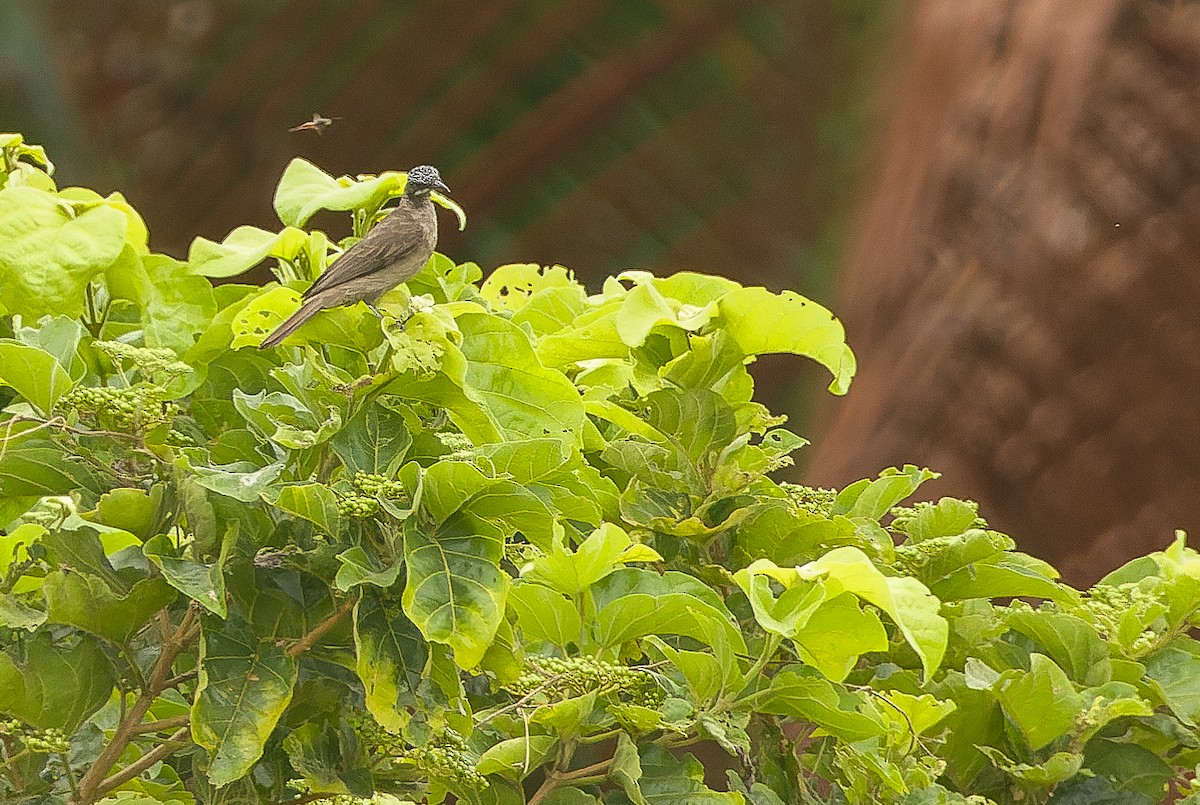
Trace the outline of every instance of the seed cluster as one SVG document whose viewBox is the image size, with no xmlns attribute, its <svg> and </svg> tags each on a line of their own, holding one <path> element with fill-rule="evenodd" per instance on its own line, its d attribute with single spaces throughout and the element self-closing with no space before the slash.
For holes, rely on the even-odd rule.
<svg viewBox="0 0 1200 805">
<path fill-rule="evenodd" d="M 378 758 L 388 758 L 411 765 L 426 777 L 443 781 L 453 786 L 480 789 L 487 785 L 486 778 L 475 770 L 475 760 L 467 750 L 465 742 L 461 736 L 449 729 L 435 737 L 425 746 L 413 746 L 404 741 L 401 737 L 388 732 L 369 716 L 362 714 L 353 716 L 348 720 L 371 756 Z"/>
<path fill-rule="evenodd" d="M 353 490 L 341 494 L 337 504 L 339 513 L 346 517 L 363 518 L 374 516 L 380 509 L 380 499 L 401 500 L 406 497 L 405 490 L 398 480 L 388 479 L 381 475 L 357 471 L 352 478 Z"/>
<path fill-rule="evenodd" d="M 789 504 L 796 510 L 824 517 L 829 517 L 837 496 L 837 490 L 816 488 L 802 485 L 787 483 L 781 483 L 780 485 L 787 495 Z"/>
<path fill-rule="evenodd" d="M 15 720 L 5 721 L 0 719 L 0 736 L 6 736 L 18 739 L 26 748 L 35 753 L 58 754 L 66 754 L 70 751 L 71 745 L 66 735 L 60 730 L 52 728 L 43 730 L 34 730 Z"/>
<path fill-rule="evenodd" d="M 64 394 L 56 404 L 59 409 L 77 413 L 81 420 L 104 429 L 133 433 L 143 433 L 171 421 L 180 411 L 179 406 L 166 400 L 166 392 L 163 387 L 149 384 L 138 384 L 124 388 L 104 387 L 77 387 Z"/>
<path fill-rule="evenodd" d="M 191 367 L 179 360 L 172 350 L 164 348 L 138 347 L 116 341 L 95 341 L 94 346 L 117 364 L 126 364 L 134 368 L 145 378 L 155 375 L 164 375 L 169 378 L 182 376 L 192 371 Z"/>
<path fill-rule="evenodd" d="M 544 657 L 531 657 L 526 660 L 526 672 L 508 687 L 517 696 L 525 696 L 538 691 L 549 700 L 576 697 L 592 691 L 614 695 L 623 701 L 651 708 L 658 708 L 665 699 L 665 693 L 651 673 L 642 669 L 613 664 L 597 658 L 585 656 L 572 658 Z"/>
</svg>

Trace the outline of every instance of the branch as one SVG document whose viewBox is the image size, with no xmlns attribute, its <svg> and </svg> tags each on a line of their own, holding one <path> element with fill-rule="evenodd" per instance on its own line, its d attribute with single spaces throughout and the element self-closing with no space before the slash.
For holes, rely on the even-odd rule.
<svg viewBox="0 0 1200 805">
<path fill-rule="evenodd" d="M 566 772 L 549 771 L 544 782 L 528 801 L 528 805 L 539 805 L 554 791 L 563 785 L 572 783 L 587 782 L 602 779 L 607 776 L 608 770 L 612 763 L 612 758 L 579 769 Z"/>
<path fill-rule="evenodd" d="M 307 633 L 300 638 L 297 642 L 285 652 L 288 657 L 295 658 L 311 649 L 328 632 L 350 613 L 358 598 L 352 595 L 337 610 Z"/>
<path fill-rule="evenodd" d="M 196 618 L 194 608 L 189 608 L 177 630 L 164 641 L 160 655 L 153 668 L 141 695 L 121 720 L 111 740 L 106 744 L 79 783 L 78 791 L 69 801 L 69 805 L 90 805 L 114 787 L 132 778 L 177 749 L 177 745 L 188 733 L 188 727 L 178 730 L 167 742 L 156 747 L 137 761 L 111 777 L 104 777 L 117 762 L 144 725 L 143 720 L 156 698 L 169 687 L 170 674 L 176 658 L 195 638 L 197 631 L 193 626 Z"/>
<path fill-rule="evenodd" d="M 139 775 L 183 746 L 191 742 L 188 737 L 191 729 L 186 726 L 181 728 L 173 734 L 163 743 L 157 746 L 139 759 L 115 774 L 104 779 L 98 786 L 100 795 L 106 793 Z"/>
<path fill-rule="evenodd" d="M 181 727 L 186 726 L 190 723 L 190 715 L 185 713 L 175 717 L 171 718 L 148 722 L 138 725 L 134 731 L 137 734 L 145 734 L 164 731 Z"/>
</svg>

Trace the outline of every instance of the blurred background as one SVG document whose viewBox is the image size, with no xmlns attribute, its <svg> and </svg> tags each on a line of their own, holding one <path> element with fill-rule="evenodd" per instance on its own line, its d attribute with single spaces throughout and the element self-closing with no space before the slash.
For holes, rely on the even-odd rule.
<svg viewBox="0 0 1200 805">
<path fill-rule="evenodd" d="M 123 192 L 148 219 L 153 249 L 182 257 L 196 234 L 218 240 L 238 224 L 276 228 L 272 190 L 287 160 L 302 155 L 337 176 L 436 164 L 471 218 L 466 233 L 445 225 L 440 249 L 460 261 L 564 263 L 591 286 L 623 268 L 716 272 L 776 290 L 791 288 L 832 307 L 844 320 L 861 368 L 849 396 L 829 400 L 821 372 L 792 360 L 763 359 L 753 369 L 766 401 L 813 441 L 794 477 L 835 486 L 907 461 L 945 472 L 929 492 L 977 498 L 990 522 L 1085 584 L 1135 555 L 1166 546 L 1175 527 L 1200 532 L 1200 5 L 1182 0 L 558 0 L 358 0 L 89 0 L 0 1 L 0 128 L 48 146 L 61 182 Z M 316 113 L 339 118 L 322 133 L 287 131 Z M 349 224 L 333 216 L 314 223 L 341 237 Z"/>
</svg>

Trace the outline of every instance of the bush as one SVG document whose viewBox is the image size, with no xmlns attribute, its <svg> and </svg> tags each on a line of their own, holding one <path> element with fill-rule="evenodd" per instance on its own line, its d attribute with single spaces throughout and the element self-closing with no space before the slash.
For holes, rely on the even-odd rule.
<svg viewBox="0 0 1200 805">
<path fill-rule="evenodd" d="M 962 500 L 900 506 L 935 474 L 909 465 L 834 493 L 771 480 L 805 442 L 756 401 L 746 365 L 761 353 L 790 352 L 823 363 L 841 394 L 855 371 L 839 322 L 814 302 L 705 275 L 622 273 L 591 297 L 565 268 L 505 265 L 488 275 L 437 254 L 417 277 L 382 300 L 383 322 L 360 305 L 323 312 L 275 351 L 255 348 L 343 246 L 304 226 L 319 208 L 349 211 L 360 236 L 404 183 L 403 174 L 335 180 L 300 160 L 287 168 L 275 200 L 284 230 L 236 229 L 222 244 L 197 239 L 186 263 L 149 252 L 144 223 L 121 196 L 55 188 L 43 151 L 0 134 L 0 406 L 0 798 L 7 802 L 467 802 L 481 805 L 623 803 L 1153 803 L 1188 791 L 1200 748 L 1200 643 L 1187 636 L 1200 610 L 1200 557 L 1183 542 L 1128 564 L 1085 593 L 1059 583 L 1051 566 L 1019 552 Z M 266 287 L 210 284 L 267 260 L 281 281 Z"/>
</svg>

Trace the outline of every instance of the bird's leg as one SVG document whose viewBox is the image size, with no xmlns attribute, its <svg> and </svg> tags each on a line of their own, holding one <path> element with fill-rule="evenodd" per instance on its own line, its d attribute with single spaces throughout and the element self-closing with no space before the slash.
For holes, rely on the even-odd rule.
<svg viewBox="0 0 1200 805">
<path fill-rule="evenodd" d="M 372 313 L 382 321 L 383 317 L 382 313 L 371 303 L 365 302 L 366 306 L 370 309 Z"/>
</svg>

